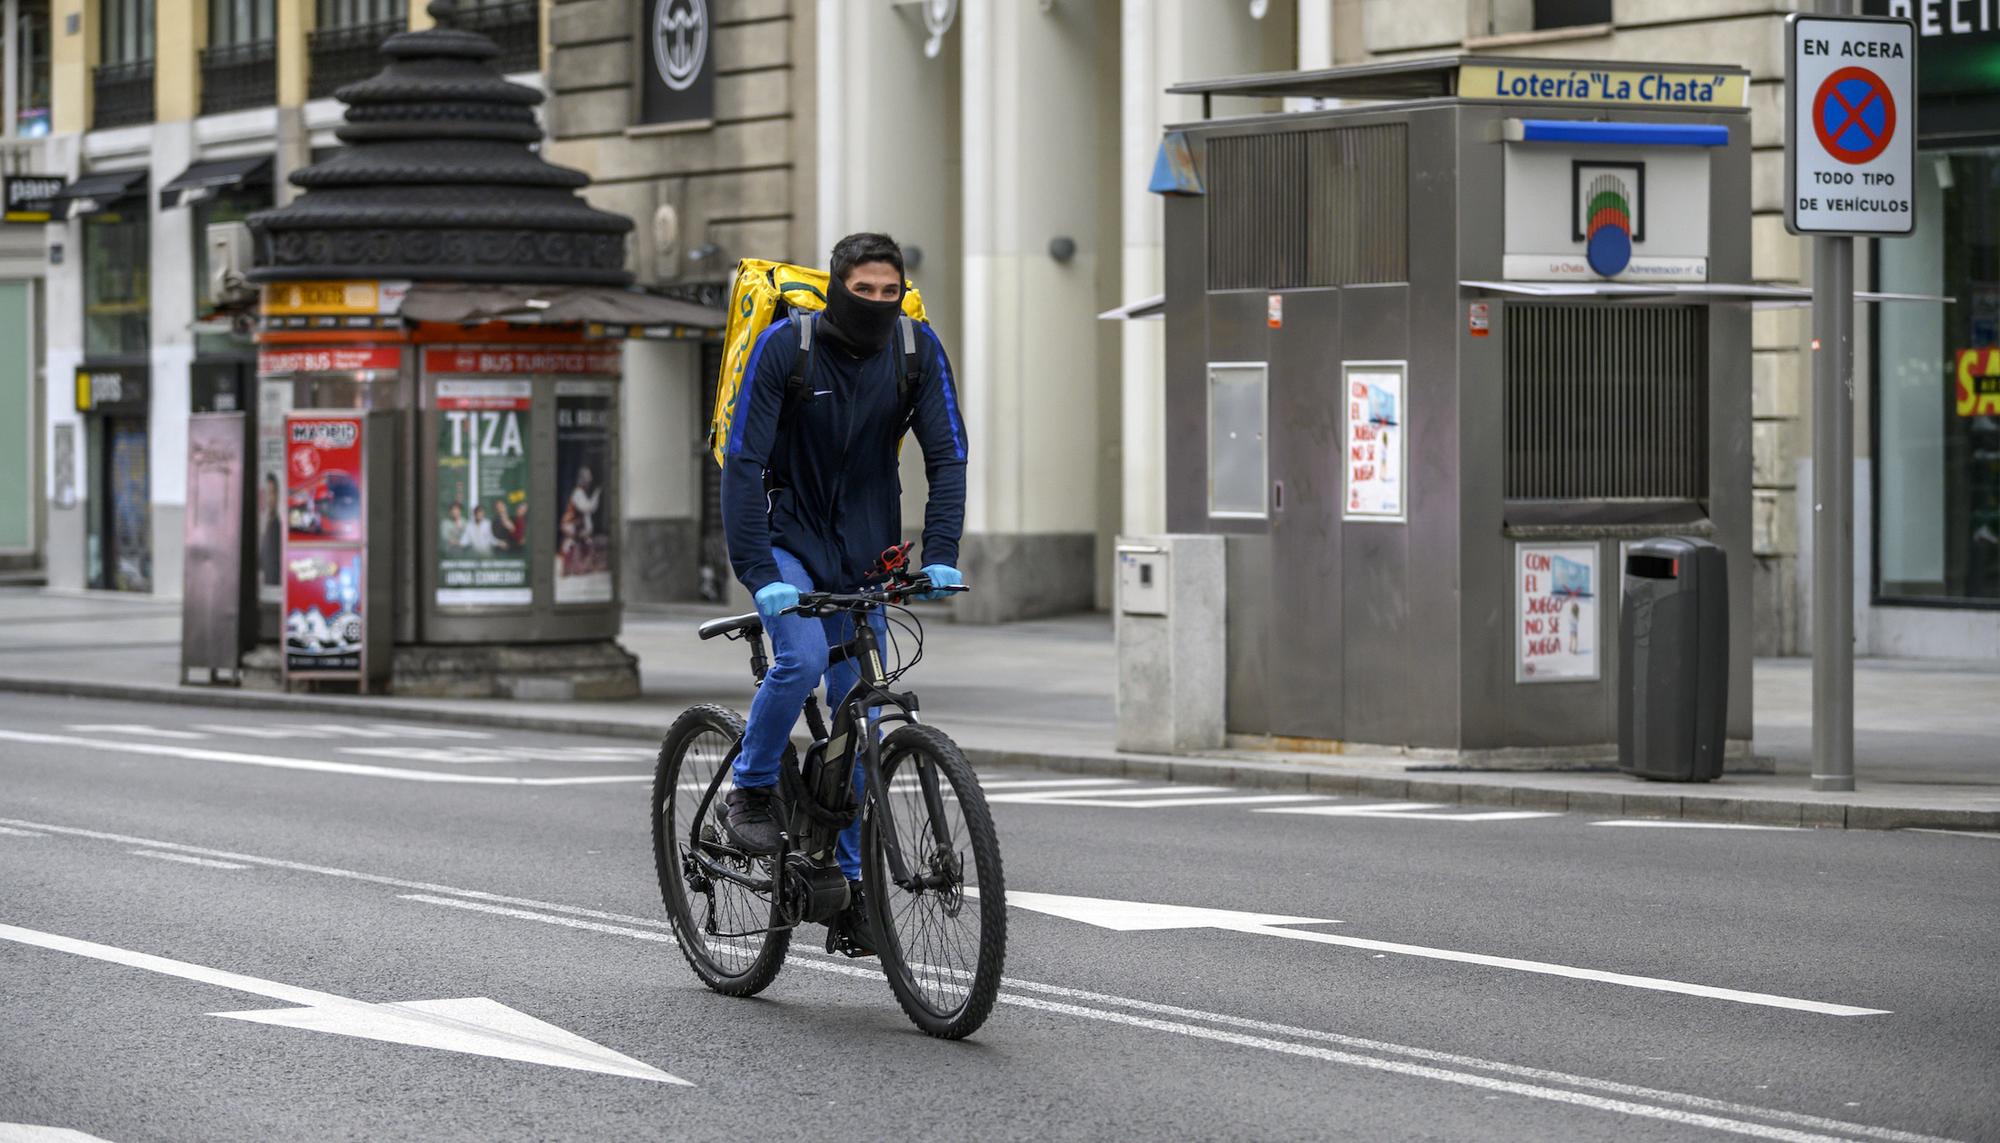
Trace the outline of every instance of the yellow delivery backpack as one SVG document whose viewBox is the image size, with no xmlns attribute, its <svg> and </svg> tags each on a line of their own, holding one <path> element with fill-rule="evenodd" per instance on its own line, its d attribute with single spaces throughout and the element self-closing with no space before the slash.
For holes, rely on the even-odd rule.
<svg viewBox="0 0 2000 1143">
<path fill-rule="evenodd" d="M 746 259 L 739 262 L 731 294 L 724 340 L 724 351 L 708 441 L 711 454 L 718 466 L 724 463 L 724 456 L 751 351 L 760 335 L 772 322 L 795 315 L 808 316 L 799 323 L 801 350 L 792 369 L 791 390 L 804 388 L 815 323 L 811 316 L 825 309 L 829 272 L 768 260 Z M 903 318 L 898 322 L 905 360 L 905 374 L 901 388 L 906 411 L 920 371 L 914 323 L 926 321 L 922 300 L 917 290 L 906 282 L 902 299 Z M 794 394 L 788 390 L 786 405 L 789 409 Z"/>
</svg>

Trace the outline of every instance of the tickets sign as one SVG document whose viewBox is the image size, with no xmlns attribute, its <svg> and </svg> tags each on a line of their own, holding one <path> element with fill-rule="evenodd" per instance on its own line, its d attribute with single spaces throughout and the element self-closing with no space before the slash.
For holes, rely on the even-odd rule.
<svg viewBox="0 0 2000 1143">
<path fill-rule="evenodd" d="M 518 348 L 433 348 L 425 351 L 423 362 L 426 374 L 521 375 L 574 374 L 617 375 L 620 371 L 621 353 L 617 350 L 522 347 Z"/>
</svg>

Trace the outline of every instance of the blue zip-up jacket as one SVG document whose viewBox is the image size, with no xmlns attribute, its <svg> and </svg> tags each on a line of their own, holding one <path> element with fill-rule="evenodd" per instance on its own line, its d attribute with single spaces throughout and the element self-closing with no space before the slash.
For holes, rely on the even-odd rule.
<svg viewBox="0 0 2000 1143">
<path fill-rule="evenodd" d="M 801 352 L 795 319 L 785 318 L 764 329 L 749 354 L 727 445 L 722 483 L 722 512 L 733 571 L 752 592 L 781 579 L 771 551 L 778 546 L 798 557 L 819 590 L 857 590 L 883 550 L 901 541 L 901 491 L 897 447 L 904 430 L 898 391 L 905 367 L 899 336 L 871 358 L 857 359 L 825 338 L 824 326 L 815 330 L 808 377 L 813 396 L 796 404 L 780 433 L 779 421 L 794 359 Z M 948 357 L 928 324 L 917 323 L 921 379 L 911 398 L 911 426 L 923 451 L 929 490 L 923 534 L 922 563 L 956 566 L 964 516 L 967 438 Z"/>
</svg>

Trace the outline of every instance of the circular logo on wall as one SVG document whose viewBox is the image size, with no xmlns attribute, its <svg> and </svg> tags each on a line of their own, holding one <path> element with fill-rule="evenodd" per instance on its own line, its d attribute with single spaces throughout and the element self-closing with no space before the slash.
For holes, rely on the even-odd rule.
<svg viewBox="0 0 2000 1143">
<path fill-rule="evenodd" d="M 653 57 L 660 79 L 672 90 L 681 91 L 690 87 L 701 70 L 705 59 L 709 36 L 709 26 L 706 0 L 659 0 L 656 10 L 653 31 Z"/>
</svg>

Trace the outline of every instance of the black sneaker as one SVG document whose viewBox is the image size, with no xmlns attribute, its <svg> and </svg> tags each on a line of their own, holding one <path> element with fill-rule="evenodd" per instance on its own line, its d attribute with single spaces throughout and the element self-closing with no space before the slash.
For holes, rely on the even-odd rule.
<svg viewBox="0 0 2000 1143">
<path fill-rule="evenodd" d="M 754 854 L 773 854 L 779 850 L 781 826 L 774 807 L 773 790 L 769 787 L 736 787 L 725 797 L 726 813 L 723 818 L 724 829 L 732 843 L 744 852 Z"/>
<path fill-rule="evenodd" d="M 862 884 L 857 881 L 848 881 L 850 898 L 848 907 L 835 917 L 829 926 L 826 951 L 840 953 L 851 958 L 871 957 L 875 955 L 875 938 L 872 918 L 863 894 Z"/>
</svg>

